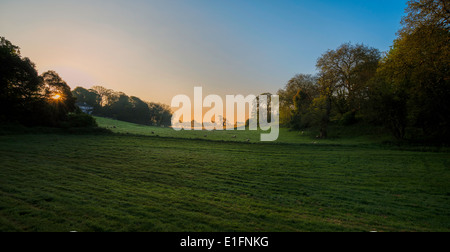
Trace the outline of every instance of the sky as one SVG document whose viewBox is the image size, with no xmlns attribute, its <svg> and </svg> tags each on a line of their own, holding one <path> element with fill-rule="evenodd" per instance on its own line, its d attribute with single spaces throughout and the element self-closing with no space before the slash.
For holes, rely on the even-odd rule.
<svg viewBox="0 0 450 252">
<path fill-rule="evenodd" d="M 316 0 L 161 0 L 0 0 L 0 34 L 21 48 L 22 55 L 30 58 L 36 65 L 39 73 L 54 69 L 73 88 L 80 86 L 87 88 L 99 85 L 149 101 L 170 104 L 173 97 L 181 93 L 193 97 L 194 87 L 202 86 L 204 95 L 215 94 L 220 96 L 258 94 L 266 92 L 276 93 L 296 74 L 313 74 L 317 72 L 315 65 L 318 58 L 329 49 L 335 49 L 343 43 L 361 43 L 387 52 L 396 37 L 407 1 L 397 0 L 344 0 L 340 1 Z"/>
</svg>

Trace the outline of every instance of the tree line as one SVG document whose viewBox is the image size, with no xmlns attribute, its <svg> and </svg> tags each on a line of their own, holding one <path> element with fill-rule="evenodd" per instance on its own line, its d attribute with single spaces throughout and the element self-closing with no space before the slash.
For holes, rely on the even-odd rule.
<svg viewBox="0 0 450 252">
<path fill-rule="evenodd" d="M 167 105 L 159 103 L 146 102 L 137 97 L 131 96 L 127 96 L 124 92 L 119 92 L 99 86 L 95 86 L 89 89 L 78 87 L 73 90 L 73 96 L 76 97 L 78 104 L 85 104 L 93 108 L 92 114 L 98 116 L 111 118 L 123 121 L 146 125 L 161 126 L 171 126 L 172 109 Z"/>
<path fill-rule="evenodd" d="M 75 104 L 75 99 L 72 95 L 71 89 L 63 79 L 54 71 L 48 71 L 39 75 L 33 62 L 29 59 L 21 55 L 19 47 L 14 45 L 3 37 L 0 37 L 0 122 L 13 123 L 18 123 L 29 126 L 70 127 L 76 125 L 91 126 L 95 126 L 95 120 L 81 113 Z"/>
<path fill-rule="evenodd" d="M 96 122 L 94 118 L 82 112 L 78 105 L 85 104 L 93 108 L 92 114 L 140 124 L 163 126 L 170 126 L 172 113 L 169 106 L 163 104 L 146 102 L 136 97 L 129 97 L 123 93 L 96 86 L 89 90 L 79 87 L 72 91 L 67 83 L 54 71 L 48 71 L 39 75 L 35 65 L 30 59 L 21 55 L 20 48 L 3 37 L 0 37 L 0 123 L 16 123 L 28 126 L 39 126 L 68 128 L 75 127 L 97 127 Z"/>
<path fill-rule="evenodd" d="M 402 20 L 402 28 L 388 53 L 382 54 L 379 50 L 363 44 L 346 43 L 334 50 L 328 50 L 317 61 L 316 66 L 319 71 L 317 75 L 300 74 L 293 77 L 287 84 L 285 88 L 278 91 L 280 98 L 280 119 L 282 123 L 295 129 L 318 128 L 320 133 L 319 137 L 327 138 L 329 124 L 351 125 L 359 122 L 385 126 L 397 139 L 433 142 L 450 142 L 450 56 L 450 31 L 449 27 L 450 5 L 446 0 L 413 0 L 408 2 L 407 14 Z"/>
</svg>

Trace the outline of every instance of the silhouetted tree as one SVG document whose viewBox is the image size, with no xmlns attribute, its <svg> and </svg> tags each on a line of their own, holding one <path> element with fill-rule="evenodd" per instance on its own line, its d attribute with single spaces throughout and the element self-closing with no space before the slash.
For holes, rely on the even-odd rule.
<svg viewBox="0 0 450 252">
<path fill-rule="evenodd" d="M 40 116 L 36 111 L 42 101 L 38 92 L 42 85 L 42 81 L 38 74 L 34 64 L 28 58 L 24 58 L 21 56 L 19 47 L 14 45 L 3 37 L 0 37 L 0 120 L 2 121 L 19 122 L 27 124 L 34 124 L 35 119 Z"/>
<path fill-rule="evenodd" d="M 70 88 L 64 80 L 54 71 L 48 71 L 40 75 L 43 81 L 43 85 L 40 91 L 44 98 L 50 106 L 51 112 L 51 116 L 50 123 L 56 126 L 58 122 L 63 121 L 67 119 L 67 114 L 71 113 L 76 111 L 76 107 L 75 102 L 76 100 L 73 96 Z"/>
<path fill-rule="evenodd" d="M 94 108 L 94 111 L 98 111 L 100 107 L 100 97 L 97 93 L 92 90 L 88 90 L 79 86 L 72 91 L 74 97 L 75 97 L 78 104 L 84 104 L 84 103 Z"/>
<path fill-rule="evenodd" d="M 165 126 L 171 126 L 172 111 L 168 105 L 157 103 L 148 103 L 135 96 L 128 97 L 125 93 L 119 92 L 99 86 L 96 86 L 89 90 L 79 87 L 76 88 L 73 92 L 74 96 L 77 97 L 77 101 L 81 103 L 85 103 L 90 106 L 94 107 L 93 115 L 107 117 L 129 122 L 146 125 Z"/>
<path fill-rule="evenodd" d="M 132 96 L 129 100 L 132 106 L 132 117 L 134 117 L 133 121 L 138 124 L 149 124 L 150 109 L 146 102 L 142 101 L 140 98 Z"/>
<path fill-rule="evenodd" d="M 151 124 L 157 126 L 169 126 L 171 125 L 171 121 L 172 113 L 170 107 L 170 106 L 164 104 L 158 103 L 148 103 L 149 108 L 150 110 L 150 114 L 149 119 Z"/>
</svg>

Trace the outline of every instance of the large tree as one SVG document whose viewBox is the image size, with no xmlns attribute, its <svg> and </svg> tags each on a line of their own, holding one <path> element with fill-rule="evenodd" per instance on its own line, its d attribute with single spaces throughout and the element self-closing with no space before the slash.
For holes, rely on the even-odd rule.
<svg viewBox="0 0 450 252">
<path fill-rule="evenodd" d="M 361 103 L 366 96 L 367 84 L 370 79 L 375 75 L 381 55 L 378 49 L 373 48 L 360 44 L 354 45 L 347 43 L 334 50 L 329 50 L 318 59 L 317 63 L 317 67 L 320 71 L 319 82 L 322 90 L 329 89 L 329 93 L 332 97 L 333 102 L 339 113 L 343 114 L 349 111 L 361 109 Z"/>
<path fill-rule="evenodd" d="M 94 108 L 94 111 L 98 110 L 99 107 L 100 109 L 100 97 L 97 93 L 92 90 L 88 90 L 79 86 L 72 91 L 74 97 L 75 97 L 78 104 L 83 104 L 85 103 L 90 106 Z"/>
<path fill-rule="evenodd" d="M 36 116 L 33 109 L 41 99 L 38 93 L 42 85 L 42 81 L 38 74 L 34 64 L 27 58 L 21 56 L 19 47 L 14 45 L 3 37 L 0 37 L 0 121 L 16 121 L 26 123 L 31 123 L 34 116 Z"/>
<path fill-rule="evenodd" d="M 419 138 L 436 141 L 450 141 L 450 103 L 448 99 L 450 95 L 450 52 L 449 7 L 446 1 L 415 0 L 408 2 L 407 15 L 402 22 L 404 26 L 393 46 L 383 61 L 378 73 L 379 85 L 386 86 L 379 95 L 387 104 L 391 103 L 396 104 L 397 108 L 402 108 L 404 113 L 397 114 L 395 121 L 403 123 L 392 129 L 397 132 L 403 128 L 400 134 L 395 134 L 399 138 L 408 138 L 406 128 L 411 128 L 410 138 Z M 385 108 L 378 110 L 380 117 L 390 109 Z"/>
<path fill-rule="evenodd" d="M 134 122 L 138 124 L 149 124 L 150 109 L 147 103 L 143 101 L 140 98 L 132 96 L 128 99 L 132 105 L 132 115 L 134 118 Z"/>
<path fill-rule="evenodd" d="M 317 79 L 315 76 L 307 74 L 297 74 L 293 78 L 289 80 L 284 89 L 280 89 L 277 94 L 279 95 L 280 99 L 280 107 L 287 107 L 293 109 L 294 102 L 293 99 L 297 94 L 300 89 L 307 93 L 311 95 L 318 93 Z"/>
<path fill-rule="evenodd" d="M 105 107 L 110 106 L 114 103 L 118 101 L 122 93 L 115 92 L 114 90 L 108 89 L 101 86 L 93 86 L 91 90 L 97 94 L 99 99 L 99 104 L 101 107 Z"/>
<path fill-rule="evenodd" d="M 148 103 L 149 111 L 150 109 L 150 114 L 149 119 L 151 124 L 155 126 L 170 126 L 171 124 L 171 120 L 172 114 L 170 106 L 164 104 L 158 103 Z"/>
<path fill-rule="evenodd" d="M 318 81 L 322 98 L 318 99 L 323 103 L 320 107 L 324 108 L 324 114 L 321 120 L 321 137 L 327 137 L 327 127 L 330 120 L 332 110 L 335 109 L 338 114 L 343 115 L 349 112 L 356 113 L 360 111 L 368 95 L 368 82 L 375 75 L 381 55 L 378 49 L 372 48 L 361 44 L 353 45 L 348 43 L 342 45 L 335 50 L 330 50 L 323 54 L 318 60 L 316 65 L 320 72 Z"/>
<path fill-rule="evenodd" d="M 400 31 L 400 34 L 410 34 L 415 32 L 418 27 L 431 25 L 445 29 L 449 30 L 450 24 L 450 4 L 448 0 L 410 0 L 406 9 L 407 16 L 402 19 L 402 23 L 403 27 Z"/>
<path fill-rule="evenodd" d="M 71 113 L 76 111 L 75 99 L 72 94 L 71 90 L 67 83 L 54 71 L 47 71 L 41 75 L 43 81 L 43 85 L 40 92 L 43 96 L 50 106 L 52 110 L 52 120 L 55 125 L 57 122 L 65 120 L 68 113 Z"/>
</svg>

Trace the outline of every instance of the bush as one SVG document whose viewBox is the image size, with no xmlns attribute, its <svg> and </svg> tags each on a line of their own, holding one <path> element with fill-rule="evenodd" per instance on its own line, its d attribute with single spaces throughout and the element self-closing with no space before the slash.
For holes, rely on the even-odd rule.
<svg viewBox="0 0 450 252">
<path fill-rule="evenodd" d="M 67 117 L 67 121 L 64 122 L 60 125 L 64 128 L 93 128 L 98 127 L 96 120 L 91 116 L 87 114 L 81 113 L 69 113 Z"/>
</svg>

